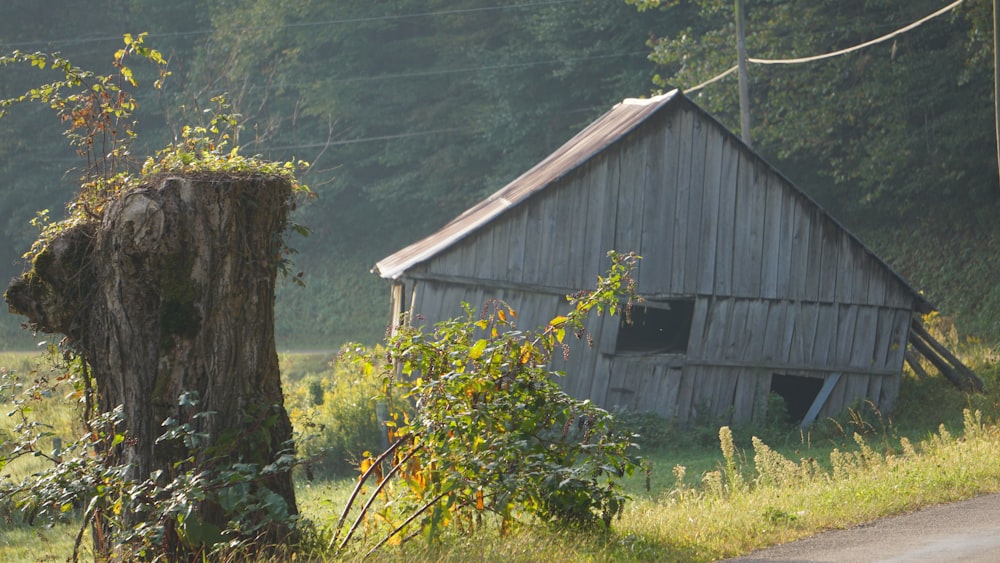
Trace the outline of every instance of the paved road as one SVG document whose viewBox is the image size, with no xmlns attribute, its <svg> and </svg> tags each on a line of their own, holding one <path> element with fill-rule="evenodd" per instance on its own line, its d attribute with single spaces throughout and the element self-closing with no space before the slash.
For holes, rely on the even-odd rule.
<svg viewBox="0 0 1000 563">
<path fill-rule="evenodd" d="M 1000 562 L 1000 494 L 991 494 L 964 501 L 922 509 L 915 512 L 881 520 L 849 529 L 828 532 L 802 540 L 752 553 L 730 561 L 745 562 L 784 561 L 804 562 L 904 562 L 923 561 L 946 562 Z"/>
</svg>

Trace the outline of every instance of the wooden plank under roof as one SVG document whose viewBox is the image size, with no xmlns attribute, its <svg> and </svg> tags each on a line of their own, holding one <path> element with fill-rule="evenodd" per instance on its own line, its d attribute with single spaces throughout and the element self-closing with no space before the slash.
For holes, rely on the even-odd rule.
<svg viewBox="0 0 1000 563">
<path fill-rule="evenodd" d="M 627 99 L 615 106 L 568 141 L 542 161 L 483 201 L 466 211 L 433 234 L 379 261 L 372 271 L 384 278 L 395 279 L 412 266 L 430 258 L 464 238 L 507 210 L 561 178 L 579 166 L 635 128 L 680 92 L 674 91 L 648 99 Z"/>
<path fill-rule="evenodd" d="M 737 149 L 739 163 L 736 180 L 743 178 L 766 186 L 765 180 L 755 177 L 759 174 L 774 175 L 770 180 L 786 184 L 810 210 L 809 217 L 814 223 L 816 232 L 810 232 L 810 260 L 821 249 L 822 264 L 811 264 L 807 271 L 821 272 L 822 291 L 826 300 L 833 299 L 834 284 L 839 247 L 831 248 L 823 243 L 823 236 L 848 245 L 852 253 L 859 251 L 872 259 L 898 281 L 906 299 L 912 298 L 915 311 L 929 313 L 934 307 L 900 275 L 853 234 L 784 176 L 748 147 L 713 117 L 688 99 L 678 89 L 668 93 L 647 99 L 628 98 L 615 106 L 529 170 L 481 202 L 470 208 L 434 233 L 377 262 L 371 271 L 386 279 L 398 279 L 409 269 L 430 259 L 471 235 L 507 211 L 548 187 L 621 140 L 665 106 L 681 103 L 709 121 L 716 123 L 731 147 Z M 746 213 L 749 206 L 752 216 L 761 215 L 766 188 L 758 184 L 758 189 L 735 197 L 735 202 L 722 197 L 719 205 L 736 206 L 735 213 Z M 763 243 L 763 228 L 760 233 L 735 233 L 737 246 L 746 242 L 743 238 L 755 234 L 759 245 Z M 716 293 L 721 289 L 733 289 L 724 281 L 717 280 Z M 728 248 L 724 240 L 717 243 L 717 252 Z M 725 175 L 723 181 L 726 185 L 735 179 Z M 731 161 L 725 172 L 731 173 Z M 735 252 L 734 260 L 743 254 Z"/>
</svg>

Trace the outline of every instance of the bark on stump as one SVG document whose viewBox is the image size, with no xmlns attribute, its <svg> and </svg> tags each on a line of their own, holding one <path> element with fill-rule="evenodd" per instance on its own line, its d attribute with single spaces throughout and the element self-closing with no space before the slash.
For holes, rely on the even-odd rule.
<svg viewBox="0 0 1000 563">
<path fill-rule="evenodd" d="M 91 367 L 102 411 L 123 405 L 127 438 L 112 455 L 115 462 L 130 464 L 132 479 L 145 480 L 157 469 L 173 475 L 173 463 L 189 454 L 200 460 L 223 453 L 221 461 L 268 464 L 291 448 L 291 424 L 284 408 L 274 336 L 273 313 L 275 281 L 282 250 L 282 237 L 292 192 L 288 181 L 266 177 L 199 176 L 165 178 L 121 193 L 108 204 L 101 220 L 70 228 L 48 243 L 34 261 L 32 271 L 13 281 L 4 296 L 13 312 L 27 316 L 37 330 L 68 335 Z M 188 422 L 193 412 L 213 412 L 191 421 L 209 437 L 206 444 L 189 453 L 178 442 L 154 444 L 167 417 Z M 283 497 L 291 514 L 298 512 L 290 473 L 273 474 L 263 485 Z M 203 505 L 201 519 L 222 527 L 228 519 L 219 506 Z M 194 391 L 200 399 L 195 409 L 177 406 L 179 395 Z"/>
</svg>

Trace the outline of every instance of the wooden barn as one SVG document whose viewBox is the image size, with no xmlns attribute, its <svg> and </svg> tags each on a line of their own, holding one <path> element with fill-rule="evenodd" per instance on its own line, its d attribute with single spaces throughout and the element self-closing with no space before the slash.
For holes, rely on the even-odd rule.
<svg viewBox="0 0 1000 563">
<path fill-rule="evenodd" d="M 595 346 L 576 343 L 562 368 L 568 375 L 561 384 L 568 393 L 610 409 L 652 411 L 682 423 L 697 420 L 738 423 L 763 417 L 772 391 L 784 398 L 790 414 L 805 426 L 818 417 L 833 416 L 866 399 L 888 410 L 897 396 L 914 313 L 930 312 L 930 304 L 886 263 L 720 123 L 678 91 L 650 99 L 628 99 L 614 107 L 534 167 L 433 234 L 378 262 L 372 272 L 392 281 L 392 317 L 407 309 L 431 323 L 460 315 L 463 300 L 477 306 L 492 298 L 503 300 L 519 312 L 519 327 L 537 328 L 567 309 L 565 295 L 591 287 L 608 266 L 606 251 L 636 252 L 643 256 L 636 274 L 639 293 L 646 301 L 635 308 L 631 326 L 618 317 L 591 315 L 588 326 Z"/>
</svg>

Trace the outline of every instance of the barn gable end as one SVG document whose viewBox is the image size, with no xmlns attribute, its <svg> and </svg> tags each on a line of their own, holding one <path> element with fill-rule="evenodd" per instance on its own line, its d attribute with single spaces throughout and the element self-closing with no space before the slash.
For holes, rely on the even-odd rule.
<svg viewBox="0 0 1000 563">
<path fill-rule="evenodd" d="M 929 304 L 883 261 L 719 123 L 677 91 L 649 100 L 627 100 L 610 110 L 542 162 L 434 234 L 377 263 L 375 272 L 394 281 L 394 311 L 413 310 L 431 322 L 459 315 L 461 302 L 480 303 L 492 297 L 506 301 L 521 313 L 520 326 L 541 326 L 565 308 L 565 295 L 591 286 L 606 267 L 607 250 L 635 251 L 644 256 L 636 273 L 639 294 L 645 297 L 636 325 L 622 327 L 619 317 L 591 317 L 588 327 L 597 342 L 592 350 L 577 344 L 565 365 L 565 389 L 574 396 L 591 399 L 605 407 L 652 411 L 682 422 L 703 419 L 736 423 L 763 417 L 769 392 L 783 395 L 793 417 L 806 423 L 818 416 L 832 415 L 865 398 L 887 410 L 896 397 L 913 311 L 929 311 Z"/>
</svg>

